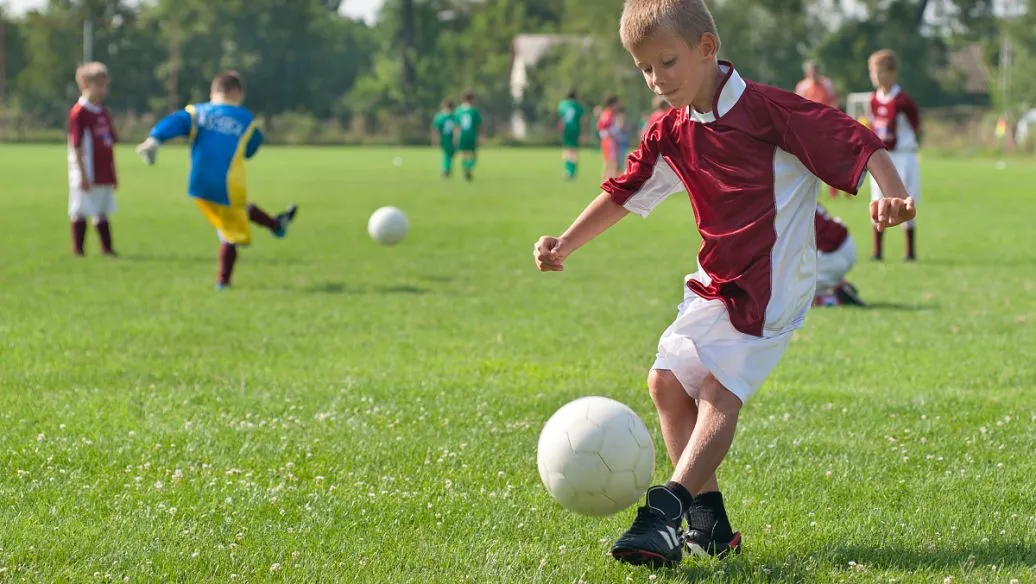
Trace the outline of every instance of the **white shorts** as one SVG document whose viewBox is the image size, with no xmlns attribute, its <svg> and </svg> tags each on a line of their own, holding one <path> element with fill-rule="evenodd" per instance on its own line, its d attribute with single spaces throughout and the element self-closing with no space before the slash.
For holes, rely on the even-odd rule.
<svg viewBox="0 0 1036 584">
<path fill-rule="evenodd" d="M 836 250 L 830 253 L 818 252 L 817 263 L 817 294 L 828 293 L 836 286 L 843 281 L 845 277 L 855 264 L 857 259 L 857 253 L 854 241 L 850 234 L 843 244 Z"/>
<path fill-rule="evenodd" d="M 920 172 L 917 151 L 911 151 L 895 152 L 890 150 L 889 155 L 908 192 L 909 196 L 913 198 L 916 204 L 920 202 L 921 189 Z M 870 179 L 871 191 L 871 201 L 883 198 L 883 193 L 872 175 Z"/>
<path fill-rule="evenodd" d="M 95 218 L 111 216 L 116 209 L 114 195 L 114 186 L 95 186 L 84 192 L 76 188 L 70 189 L 69 198 L 69 208 L 68 213 L 71 218 L 81 218 L 90 217 Z"/>
<path fill-rule="evenodd" d="M 657 358 L 651 369 L 671 370 L 690 397 L 697 398 L 704 379 L 710 373 L 743 403 L 759 389 L 779 361 L 790 343 L 794 327 L 773 337 L 757 337 L 740 332 L 731 323 L 723 301 L 702 299 L 685 286 L 684 300 L 678 307 L 677 317 L 660 337 Z"/>
</svg>

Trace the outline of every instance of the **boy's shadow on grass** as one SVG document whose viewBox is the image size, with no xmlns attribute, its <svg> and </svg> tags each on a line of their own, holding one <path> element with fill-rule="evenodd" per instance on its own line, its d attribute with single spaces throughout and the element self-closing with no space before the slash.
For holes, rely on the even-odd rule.
<svg viewBox="0 0 1036 584">
<path fill-rule="evenodd" d="M 723 571 L 727 580 L 741 578 L 747 581 L 802 581 L 821 576 L 829 569 L 842 570 L 849 577 L 855 569 L 866 572 L 893 570 L 908 572 L 931 571 L 956 571 L 978 567 L 995 565 L 1008 577 L 1027 569 L 1036 559 L 1036 548 L 1021 542 L 991 542 L 985 543 L 963 543 L 959 545 L 946 545 L 927 551 L 911 549 L 907 550 L 891 546 L 882 548 L 871 546 L 846 546 L 812 552 L 803 549 L 801 557 L 753 557 L 748 549 L 746 554 L 720 561 L 700 558 L 687 558 L 679 570 L 687 582 L 698 582 L 714 578 L 717 572 Z M 813 566 L 815 572 L 806 571 L 808 566 Z M 759 573 L 765 567 L 764 575 Z"/>
<path fill-rule="evenodd" d="M 316 284 L 302 289 L 305 293 L 319 294 L 367 295 L 365 294 L 386 295 L 398 294 L 407 295 L 423 295 L 429 293 L 430 289 L 409 285 L 374 286 L 364 287 L 350 286 L 340 282 L 327 282 Z"/>
<path fill-rule="evenodd" d="M 847 566 L 850 561 L 861 564 L 866 568 L 882 569 L 919 570 L 930 568 L 949 570 L 994 565 L 1009 571 L 1003 575 L 1009 576 L 1012 569 L 1026 569 L 1031 563 L 1036 562 L 1036 548 L 1019 541 L 991 541 L 984 543 L 962 542 L 955 544 L 937 546 L 933 544 L 929 550 L 901 549 L 895 547 L 849 546 L 835 548 L 831 557 L 837 565 Z"/>
<path fill-rule="evenodd" d="M 909 312 L 930 311 L 939 309 L 937 304 L 908 304 L 893 302 L 882 302 L 869 302 L 861 309 L 868 310 L 875 310 L 896 311 Z"/>
<path fill-rule="evenodd" d="M 989 258 L 990 259 L 976 260 L 972 261 L 964 259 L 923 259 L 920 263 L 933 266 L 955 268 L 953 267 L 972 268 L 1036 268 L 1036 261 L 1029 259 L 1016 259 L 1000 260 Z"/>
<path fill-rule="evenodd" d="M 186 256 L 164 255 L 120 255 L 118 261 L 149 263 L 182 264 L 209 264 L 214 265 L 218 263 L 218 258 L 215 254 L 207 256 Z M 264 258 L 260 257 L 256 258 L 246 257 L 244 261 L 251 264 L 280 265 L 303 265 L 307 262 L 284 258 Z"/>
</svg>

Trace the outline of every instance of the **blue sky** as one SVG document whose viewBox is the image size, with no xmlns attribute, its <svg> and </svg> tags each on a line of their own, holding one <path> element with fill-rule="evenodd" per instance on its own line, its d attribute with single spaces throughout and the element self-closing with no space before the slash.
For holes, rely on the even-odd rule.
<svg viewBox="0 0 1036 584">
<path fill-rule="evenodd" d="M 359 17 L 371 22 L 384 0 L 344 0 L 341 12 L 352 17 Z M 0 5 L 5 5 L 10 8 L 13 12 L 19 13 L 34 8 L 40 7 L 45 5 L 47 0 L 0 0 Z"/>
</svg>

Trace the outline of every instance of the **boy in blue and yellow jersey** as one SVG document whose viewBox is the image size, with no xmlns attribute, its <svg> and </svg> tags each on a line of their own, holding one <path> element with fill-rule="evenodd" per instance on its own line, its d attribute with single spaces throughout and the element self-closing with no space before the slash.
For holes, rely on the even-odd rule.
<svg viewBox="0 0 1036 584">
<path fill-rule="evenodd" d="M 137 148 L 138 154 L 149 164 L 154 164 L 159 146 L 165 141 L 178 137 L 188 137 L 191 157 L 188 192 L 218 233 L 221 243 L 217 289 L 221 290 L 230 285 L 232 271 L 237 257 L 237 246 L 251 244 L 250 222 L 266 227 L 278 238 L 283 237 L 298 208 L 293 205 L 274 218 L 247 200 L 245 160 L 254 157 L 263 140 L 263 135 L 256 125 L 254 116 L 241 105 L 244 99 L 244 83 L 236 71 L 219 73 L 212 82 L 209 102 L 191 105 L 162 119 L 152 130 L 148 139 Z"/>
</svg>

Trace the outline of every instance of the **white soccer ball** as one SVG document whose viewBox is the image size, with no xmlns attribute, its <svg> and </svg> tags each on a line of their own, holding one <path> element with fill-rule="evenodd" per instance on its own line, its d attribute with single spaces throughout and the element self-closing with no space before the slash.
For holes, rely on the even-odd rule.
<svg viewBox="0 0 1036 584">
<path fill-rule="evenodd" d="M 406 215 L 399 209 L 395 207 L 383 207 L 378 209 L 370 216 L 368 224 L 368 232 L 371 238 L 382 245 L 395 245 L 404 239 L 408 231 L 408 221 Z"/>
<path fill-rule="evenodd" d="M 594 516 L 610 515 L 629 507 L 644 495 L 652 479 L 655 452 L 651 436 L 642 420 L 628 407 L 616 401 L 602 397 L 585 397 L 569 403 L 558 410 L 548 421 L 541 433 L 538 444 L 538 466 L 541 479 L 548 490 L 562 506 L 577 513 Z"/>
</svg>

